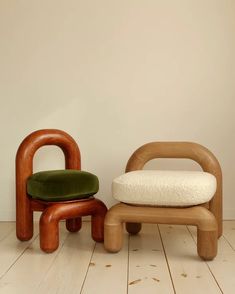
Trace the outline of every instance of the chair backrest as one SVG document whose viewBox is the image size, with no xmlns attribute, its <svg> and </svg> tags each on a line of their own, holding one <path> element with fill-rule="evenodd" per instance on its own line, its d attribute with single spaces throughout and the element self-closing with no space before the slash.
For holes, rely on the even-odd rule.
<svg viewBox="0 0 235 294">
<path fill-rule="evenodd" d="M 216 192 L 214 196 L 209 203 L 209 210 L 215 215 L 218 225 L 219 237 L 222 233 L 222 173 L 220 165 L 213 153 L 203 146 L 199 144 L 190 142 L 152 142 L 144 145 L 139 148 L 133 153 L 128 162 L 126 168 L 126 172 L 142 169 L 147 162 L 152 159 L 159 158 L 185 158 L 193 160 L 197 162 L 201 167 L 204 171 L 212 174 L 216 177 L 217 183 L 217 188 Z"/>
<path fill-rule="evenodd" d="M 65 132 L 60 130 L 54 129 L 42 129 L 34 132 L 29 135 L 23 140 L 18 149 L 16 156 L 16 189 L 17 205 L 22 202 L 27 201 L 26 196 L 26 182 L 28 178 L 33 172 L 33 158 L 37 150 L 41 147 L 47 145 L 55 145 L 61 148 L 64 154 L 65 160 L 65 169 L 81 169 L 81 159 L 79 147 L 73 138 Z"/>
</svg>

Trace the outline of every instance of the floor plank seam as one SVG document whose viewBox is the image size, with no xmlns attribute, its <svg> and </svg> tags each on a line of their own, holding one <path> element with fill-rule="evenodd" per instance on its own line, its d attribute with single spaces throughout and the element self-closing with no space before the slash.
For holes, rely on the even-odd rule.
<svg viewBox="0 0 235 294">
<path fill-rule="evenodd" d="M 36 290 L 37 292 L 37 290 L 42 284 L 44 279 L 47 275 L 52 267 L 54 263 L 58 257 L 61 251 L 64 246 L 67 239 L 69 235 L 69 234 L 68 232 L 62 244 L 56 251 L 55 257 L 53 259 L 50 265 L 47 270 L 44 274 L 41 280 L 36 287 L 35 291 Z M 47 254 L 49 253 L 44 253 Z"/>
<path fill-rule="evenodd" d="M 0 280 L 6 275 L 17 262 L 23 255 L 28 249 L 31 245 L 36 239 L 39 235 L 38 233 L 37 235 L 33 237 L 28 245 L 14 261 L 6 271 L 0 276 Z"/>
<path fill-rule="evenodd" d="M 217 285 L 222 294 L 224 294 L 224 292 L 223 292 L 221 287 L 220 287 L 219 283 L 216 279 L 216 278 L 213 273 L 208 263 L 209 262 L 205 262 L 208 268 L 208 270 L 209 270 Z"/>
<path fill-rule="evenodd" d="M 82 285 L 79 293 L 82 294 L 83 289 L 85 284 L 86 279 L 89 271 L 90 265 L 92 261 L 93 257 L 96 247 L 97 243 L 95 243 L 93 248 L 91 256 L 88 264 L 86 272 Z"/>
<path fill-rule="evenodd" d="M 228 239 L 223 235 L 224 236 L 220 236 L 224 238 L 234 252 L 235 250 L 235 249 Z"/>
<path fill-rule="evenodd" d="M 169 273 L 173 289 L 174 293 L 176 294 L 176 290 L 174 285 L 173 278 L 171 272 L 170 267 L 167 256 L 163 241 L 161 233 L 159 226 L 158 224 L 157 226 L 157 230 L 158 228 L 159 235 L 162 245 L 164 255 L 166 260 L 167 266 Z"/>
<path fill-rule="evenodd" d="M 218 287 L 222 294 L 223 294 L 223 292 L 217 280 L 216 279 L 216 278 L 213 273 L 212 270 L 211 270 L 209 265 L 208 262 L 204 261 L 203 261 L 206 265 L 209 271 Z M 189 233 L 191 236 L 195 244 L 197 245 L 197 243 L 194 237 L 193 236 L 193 235 L 188 227 L 189 226 L 186 226 L 188 231 L 189 231 Z"/>
</svg>

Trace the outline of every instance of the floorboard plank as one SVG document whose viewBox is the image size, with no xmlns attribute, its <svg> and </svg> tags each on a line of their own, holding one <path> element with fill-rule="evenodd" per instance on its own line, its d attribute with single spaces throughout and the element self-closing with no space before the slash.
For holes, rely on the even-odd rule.
<svg viewBox="0 0 235 294">
<path fill-rule="evenodd" d="M 193 239 L 186 226 L 179 226 L 159 225 L 161 235 L 163 242 L 172 277 L 176 293 L 185 294 L 191 293 L 192 294 L 204 293 L 211 294 L 221 293 L 221 291 L 213 277 L 205 262 L 200 259 L 197 255 L 196 245 Z"/>
<path fill-rule="evenodd" d="M 224 238 L 228 241 L 231 246 L 232 246 L 233 250 L 235 250 L 235 221 L 224 221 L 223 224 L 223 234 Z"/>
<path fill-rule="evenodd" d="M 218 241 L 218 253 L 214 260 L 207 262 L 207 264 L 214 277 L 222 291 L 226 294 L 234 294 L 235 284 L 234 274 L 235 272 L 235 252 L 234 250 L 224 237 L 222 235 Z M 224 227 L 224 234 L 232 243 L 234 236 L 229 236 L 235 233 L 233 229 L 235 227 L 234 222 L 229 222 L 229 224 L 226 220 Z M 197 240 L 196 229 L 195 227 L 188 227 L 195 241 Z"/>
<path fill-rule="evenodd" d="M 123 232 L 124 236 L 124 242 L 123 247 L 121 251 L 117 253 L 109 253 L 104 250 L 103 244 L 97 243 L 92 258 L 88 271 L 86 279 L 81 293 L 84 294 L 105 293 L 120 294 L 127 294 L 127 283 L 128 261 L 128 234 L 125 232 Z"/>
<path fill-rule="evenodd" d="M 5 252 L 17 252 L 19 257 L 20 252 L 24 252 L 16 261 L 13 265 L 3 277 L 0 281 L 0 293 L 15 294 L 29 294 L 34 293 L 44 276 L 47 272 L 59 252 L 62 245 L 67 235 L 67 233 L 64 228 L 64 223 L 62 228 L 60 230 L 60 244 L 59 249 L 53 253 L 47 254 L 41 251 L 39 245 L 39 237 L 35 238 L 33 243 L 16 241 L 16 238 L 7 238 L 8 242 L 5 246 Z M 3 252 L 0 248 L 1 254 Z"/>
<path fill-rule="evenodd" d="M 204 262 L 197 256 L 196 243 L 196 228 L 191 226 L 145 225 L 139 235 L 130 236 L 124 231 L 124 245 L 122 250 L 116 254 L 107 253 L 104 249 L 102 244 L 95 244 L 90 235 L 90 222 L 84 222 L 81 232 L 72 234 L 66 231 L 64 221 L 60 225 L 60 248 L 52 254 L 45 254 L 39 249 L 38 223 L 35 223 L 35 232 L 34 237 L 31 241 L 25 242 L 18 241 L 15 235 L 15 223 L 0 222 L 0 294 L 42 294 L 71 294 L 80 293 L 84 294 L 105 293 L 120 294 L 159 293 L 196 294 L 200 293 L 215 294 L 219 293 L 234 294 L 235 284 L 234 274 L 235 270 L 235 221 L 224 221 L 224 234 L 218 241 L 218 254 L 213 261 Z"/>
<path fill-rule="evenodd" d="M 156 293 L 174 293 L 174 290 L 169 273 L 168 268 L 163 249 L 157 226 L 157 225 L 150 224 L 148 225 L 143 225 L 141 232 L 137 235 L 131 236 L 130 238 L 129 253 L 129 283 L 128 292 L 129 294 Z"/>
<path fill-rule="evenodd" d="M 15 222 L 0 222 L 0 242 L 14 230 L 15 230 Z"/>
<path fill-rule="evenodd" d="M 5 237 L 1 240 L 0 245 L 0 279 L 4 278 L 3 277 L 9 269 L 23 253 L 30 245 L 38 235 L 38 231 L 36 227 L 35 228 L 34 232 L 35 230 L 34 236 L 31 240 L 22 242 L 17 239 L 14 227 L 10 229 L 10 233 L 8 233 L 9 226 L 5 226 L 7 227 L 5 231 Z"/>
<path fill-rule="evenodd" d="M 90 223 L 83 223 L 82 229 L 79 233 L 75 233 L 69 234 L 59 254 L 52 265 L 42 281 L 41 282 L 35 294 L 47 293 L 54 294 L 75 294 L 79 293 L 86 275 L 94 248 L 95 244 L 91 237 L 90 227 Z"/>
</svg>

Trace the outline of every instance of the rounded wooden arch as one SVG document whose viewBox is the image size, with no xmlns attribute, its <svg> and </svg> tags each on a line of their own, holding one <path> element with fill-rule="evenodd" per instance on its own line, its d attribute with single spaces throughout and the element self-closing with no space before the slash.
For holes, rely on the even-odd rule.
<svg viewBox="0 0 235 294">
<path fill-rule="evenodd" d="M 60 147 L 64 154 L 65 160 L 65 169 L 74 169 L 81 170 L 81 159 L 79 147 L 73 138 L 65 132 L 60 130 L 54 129 L 42 129 L 31 133 L 23 140 L 19 147 L 17 151 L 16 158 L 16 216 L 17 222 L 16 229 L 17 237 L 21 240 L 28 240 L 32 237 L 33 233 L 33 210 L 31 206 L 31 201 L 27 196 L 26 185 L 28 177 L 32 175 L 33 171 L 33 159 L 36 152 L 40 147 L 47 145 L 54 145 Z"/>
</svg>

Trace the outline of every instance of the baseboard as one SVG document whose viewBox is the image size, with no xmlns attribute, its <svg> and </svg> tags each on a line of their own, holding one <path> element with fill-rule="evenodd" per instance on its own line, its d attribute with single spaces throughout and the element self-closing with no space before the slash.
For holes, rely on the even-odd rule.
<svg viewBox="0 0 235 294">
<path fill-rule="evenodd" d="M 223 214 L 223 219 L 226 220 L 235 220 L 235 209 L 224 209 Z"/>
</svg>

